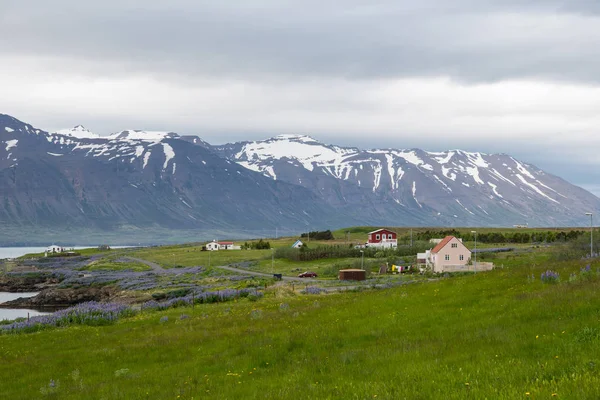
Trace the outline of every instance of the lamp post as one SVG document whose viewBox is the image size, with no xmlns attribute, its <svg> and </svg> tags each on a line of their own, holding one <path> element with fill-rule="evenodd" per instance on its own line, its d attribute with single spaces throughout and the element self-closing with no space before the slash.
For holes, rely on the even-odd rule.
<svg viewBox="0 0 600 400">
<path fill-rule="evenodd" d="M 360 250 L 361 256 L 361 269 L 365 270 L 364 269 L 364 251 L 362 250 Z"/>
<path fill-rule="evenodd" d="M 587 212 L 584 214 L 590 216 L 590 260 L 593 256 L 593 213 L 589 212 Z"/>
<path fill-rule="evenodd" d="M 477 232 L 475 231 L 471 231 L 472 234 L 473 232 L 475 239 L 474 257 L 474 273 L 476 273 L 477 263 Z"/>
</svg>

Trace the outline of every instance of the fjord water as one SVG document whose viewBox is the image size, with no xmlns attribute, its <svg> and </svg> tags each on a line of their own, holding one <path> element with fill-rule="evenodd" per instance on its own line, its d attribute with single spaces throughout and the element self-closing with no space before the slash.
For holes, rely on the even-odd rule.
<svg viewBox="0 0 600 400">
<path fill-rule="evenodd" d="M 37 253 L 41 253 L 45 251 L 46 247 L 0 247 L 0 260 L 8 258 L 14 258 L 22 256 L 26 254 Z"/>
<path fill-rule="evenodd" d="M 25 318 L 29 316 L 31 317 L 41 315 L 49 314 L 49 312 L 45 312 L 31 309 L 20 309 L 0 308 L 0 320 L 12 320 L 18 318 Z M 0 303 L 16 299 L 22 297 L 26 298 L 33 297 L 39 293 L 35 292 L 11 293 L 4 292 L 0 292 Z"/>
</svg>

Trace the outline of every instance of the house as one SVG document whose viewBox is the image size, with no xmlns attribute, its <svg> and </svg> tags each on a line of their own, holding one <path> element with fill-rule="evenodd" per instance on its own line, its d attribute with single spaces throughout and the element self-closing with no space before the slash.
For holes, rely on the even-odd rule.
<svg viewBox="0 0 600 400">
<path fill-rule="evenodd" d="M 210 251 L 227 250 L 240 250 L 242 246 L 238 246 L 234 245 L 234 242 L 219 242 L 215 240 L 213 240 L 213 241 L 205 245 L 206 250 Z"/>
<path fill-rule="evenodd" d="M 59 246 L 53 244 L 53 245 L 47 247 L 46 249 L 46 253 L 60 253 L 64 252 L 65 249 L 63 247 Z"/>
<path fill-rule="evenodd" d="M 368 240 L 365 246 L 367 247 L 390 248 L 397 248 L 397 233 L 386 229 L 379 229 L 368 233 Z"/>
<path fill-rule="evenodd" d="M 431 267 L 432 271 L 435 273 L 450 271 L 465 270 L 461 267 L 467 266 L 471 258 L 471 251 L 457 238 L 453 236 L 447 236 L 431 250 L 426 258 L 426 265 Z"/>
<path fill-rule="evenodd" d="M 300 248 L 304 245 L 302 241 L 300 240 L 298 240 L 290 247 L 295 248 Z"/>
</svg>

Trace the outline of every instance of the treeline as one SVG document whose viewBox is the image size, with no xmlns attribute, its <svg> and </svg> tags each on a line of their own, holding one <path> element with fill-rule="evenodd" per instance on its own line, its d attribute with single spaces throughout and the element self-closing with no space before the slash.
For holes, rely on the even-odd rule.
<svg viewBox="0 0 600 400">
<path fill-rule="evenodd" d="M 546 231 L 524 232 L 499 232 L 477 233 L 477 241 L 483 243 L 542 243 L 565 242 L 575 240 L 586 232 L 579 230 L 572 230 L 570 231 Z M 435 238 L 443 238 L 449 235 L 461 238 L 465 241 L 475 241 L 475 234 L 468 232 L 461 232 L 455 229 L 441 230 L 435 231 L 429 230 L 422 232 L 413 233 L 413 238 L 420 240 L 429 240 Z M 406 240 L 406 236 L 403 238 Z"/>
<path fill-rule="evenodd" d="M 415 256 L 417 252 L 423 252 L 432 246 L 427 242 L 415 242 L 412 247 L 408 246 L 400 246 L 395 249 L 386 249 L 370 247 L 364 248 L 356 248 L 352 245 L 334 245 L 328 246 L 320 245 L 313 248 L 306 245 L 298 249 L 292 248 L 276 248 L 274 256 L 277 258 L 287 259 L 293 261 L 311 261 L 320 259 L 335 258 L 359 258 L 364 256 L 364 258 L 378 258 Z"/>
<path fill-rule="evenodd" d="M 263 241 L 263 239 L 258 240 L 260 241 L 254 242 L 245 242 L 241 247 L 242 250 L 257 250 L 270 249 L 271 247 L 270 242 L 266 241 Z"/>
<path fill-rule="evenodd" d="M 301 238 L 308 238 L 318 240 L 334 240 L 334 238 L 333 233 L 329 230 L 325 230 L 327 231 L 314 231 L 306 233 L 301 233 Z"/>
</svg>

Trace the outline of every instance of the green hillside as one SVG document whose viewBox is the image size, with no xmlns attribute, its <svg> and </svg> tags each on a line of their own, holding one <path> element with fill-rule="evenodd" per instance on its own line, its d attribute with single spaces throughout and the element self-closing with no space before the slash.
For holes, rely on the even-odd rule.
<svg viewBox="0 0 600 400">
<path fill-rule="evenodd" d="M 159 311 L 146 311 L 108 326 L 56 328 L 31 334 L 0 335 L 0 380 L 4 399 L 52 398 L 69 399 L 199 399 L 203 398 L 234 399 L 367 399 L 510 399 L 531 398 L 600 399 L 600 322 L 598 262 L 591 263 L 591 272 L 580 272 L 586 261 L 558 261 L 550 249 L 538 248 L 521 253 L 500 255 L 495 261 L 499 268 L 491 272 L 439 277 L 429 281 L 386 289 L 306 296 L 275 285 L 268 288 L 264 298 Z M 561 283 L 542 283 L 540 274 L 550 268 L 560 274 Z"/>
</svg>

